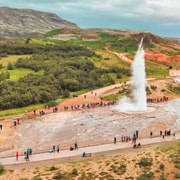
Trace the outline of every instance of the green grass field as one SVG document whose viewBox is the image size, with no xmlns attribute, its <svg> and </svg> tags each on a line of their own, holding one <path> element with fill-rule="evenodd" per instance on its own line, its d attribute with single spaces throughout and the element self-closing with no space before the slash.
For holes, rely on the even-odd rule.
<svg viewBox="0 0 180 180">
<path fill-rule="evenodd" d="M 30 69 L 26 69 L 20 68 L 21 69 L 8 70 L 10 73 L 10 80 L 14 81 L 18 81 L 20 78 L 24 77 L 29 74 L 32 74 L 43 75 L 44 71 L 43 70 L 36 72 Z"/>
<path fill-rule="evenodd" d="M 31 56 L 29 55 L 9 55 L 8 57 L 4 57 L 0 59 L 0 63 L 3 67 L 7 67 L 9 63 L 13 64 L 20 58 L 25 58 Z"/>
<path fill-rule="evenodd" d="M 102 56 L 102 59 L 98 61 L 93 61 L 97 67 L 106 68 L 104 69 L 111 67 L 117 67 L 121 68 L 130 69 L 131 67 L 131 65 L 126 62 L 122 60 L 118 57 L 115 54 L 111 53 L 101 50 L 95 52 L 97 53 L 97 54 Z"/>
<path fill-rule="evenodd" d="M 38 105 L 33 105 L 25 107 L 20 108 L 16 108 L 7 110 L 0 111 L 0 117 L 11 116 L 11 115 L 22 114 L 26 112 L 33 111 L 34 109 L 43 108 L 44 106 L 44 104 L 36 104 Z"/>
<path fill-rule="evenodd" d="M 16 63 L 16 61 L 20 58 L 26 58 L 30 56 L 31 55 L 9 55 L 8 57 L 2 58 L 0 60 L 0 65 L 1 63 L 3 67 L 0 71 L 0 73 L 8 71 L 10 74 L 10 80 L 14 81 L 18 81 L 21 78 L 29 74 L 34 74 L 43 75 L 44 71 L 40 71 L 36 72 L 30 69 L 20 68 L 16 69 L 18 68 L 13 68 L 12 70 L 8 70 L 7 67 L 10 62 L 12 65 Z"/>
</svg>

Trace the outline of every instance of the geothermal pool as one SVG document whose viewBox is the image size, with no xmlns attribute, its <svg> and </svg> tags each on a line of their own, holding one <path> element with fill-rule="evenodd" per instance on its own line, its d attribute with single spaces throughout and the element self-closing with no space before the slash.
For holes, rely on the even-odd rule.
<svg viewBox="0 0 180 180">
<path fill-rule="evenodd" d="M 112 142 L 115 135 L 118 141 L 120 141 L 122 135 L 127 135 L 132 136 L 137 129 L 139 132 L 139 138 L 149 137 L 150 131 L 152 131 L 154 135 L 159 135 L 159 131 L 169 130 L 169 129 L 173 132 L 180 133 L 180 99 L 158 104 L 149 104 L 149 108 L 153 111 L 131 113 L 120 112 L 112 108 L 116 106 L 111 106 L 94 108 L 86 110 L 73 111 L 69 112 L 59 112 L 46 115 L 30 120 L 23 121 L 17 128 L 16 134 L 11 137 L 11 141 L 14 145 L 14 149 L 5 152 L 1 152 L 0 156 L 5 154 L 11 154 L 17 150 L 24 152 L 24 150 L 28 148 L 32 148 L 34 152 L 43 151 L 47 151 L 52 148 L 52 144 L 53 145 L 61 144 L 62 149 L 68 148 L 73 145 L 76 140 L 79 146 L 85 146 Z"/>
</svg>

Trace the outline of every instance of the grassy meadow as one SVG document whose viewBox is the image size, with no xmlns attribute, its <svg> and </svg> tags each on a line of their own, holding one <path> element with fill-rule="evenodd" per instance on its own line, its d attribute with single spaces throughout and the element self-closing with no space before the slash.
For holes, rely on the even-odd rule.
<svg viewBox="0 0 180 180">
<path fill-rule="evenodd" d="M 26 58 L 30 56 L 31 55 L 7 55 L 9 56 L 0 58 L 0 63 L 3 67 L 7 67 L 10 62 L 12 65 L 20 58 Z"/>
<path fill-rule="evenodd" d="M 22 78 L 27 75 L 30 74 L 44 75 L 42 74 L 45 72 L 41 71 L 36 72 L 30 69 L 22 68 L 16 68 L 13 66 L 19 58 L 27 58 L 31 56 L 29 55 L 10 55 L 7 57 L 1 58 L 0 60 L 0 64 L 1 64 L 3 68 L 0 69 L 0 73 L 8 71 L 10 73 L 10 77 L 9 80 L 16 81 L 17 81 L 21 78 Z M 12 64 L 13 69 L 9 70 L 7 68 L 9 64 Z"/>
</svg>

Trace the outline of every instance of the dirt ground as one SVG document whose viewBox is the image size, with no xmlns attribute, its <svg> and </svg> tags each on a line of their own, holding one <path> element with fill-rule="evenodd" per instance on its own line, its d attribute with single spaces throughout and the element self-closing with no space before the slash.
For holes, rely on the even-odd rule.
<svg viewBox="0 0 180 180">
<path fill-rule="evenodd" d="M 125 85 L 122 83 L 117 84 L 95 90 L 64 101 L 57 106 L 58 110 L 58 113 L 53 113 L 53 108 L 47 109 L 45 108 L 36 110 L 37 115 L 35 117 L 33 112 L 28 112 L 24 114 L 8 117 L 4 117 L 1 123 L 4 126 L 0 133 L 0 157 L 8 156 L 14 155 L 15 150 L 20 150 L 22 154 L 24 149 L 28 146 L 26 145 L 33 142 L 31 141 L 36 141 L 33 149 L 40 151 L 46 150 L 55 143 L 59 142 L 58 136 L 60 138 L 64 149 L 68 148 L 76 139 L 80 142 L 82 146 L 90 145 L 92 144 L 87 144 L 87 140 L 95 144 L 102 143 L 102 142 L 107 143 L 114 135 L 119 133 L 119 131 L 133 133 L 126 128 L 133 125 L 132 132 L 140 125 L 134 123 L 141 119 L 145 119 L 154 118 L 155 113 L 158 118 L 153 120 L 153 126 L 151 121 L 147 121 L 143 131 L 145 133 L 149 132 L 150 129 L 159 134 L 159 129 L 165 129 L 169 127 L 175 128 L 176 124 L 174 124 L 175 120 L 175 116 L 172 114 L 167 114 L 163 118 L 165 111 L 160 109 L 163 104 L 152 105 L 156 110 L 152 113 L 148 113 L 144 116 L 140 114 L 136 115 L 128 115 L 112 111 L 109 107 L 99 107 L 96 109 L 86 109 L 78 111 L 71 110 L 71 106 L 93 103 L 101 103 L 101 97 L 114 93 L 117 93 Z M 37 174 L 46 174 L 44 179 L 51 179 L 53 172 L 46 173 L 47 167 L 37 170 L 36 166 L 48 165 L 48 160 L 46 163 L 38 162 L 23 171 L 21 169 L 13 171 L 13 175 L 9 175 L 3 176 L 7 179 L 19 179 L 23 177 L 33 178 Z M 153 85 L 158 87 L 149 97 L 154 98 L 166 96 L 171 100 L 179 99 L 180 97 L 167 90 L 162 92 L 162 89 L 168 89 L 169 84 L 173 84 L 175 83 L 172 78 L 167 77 L 161 80 L 154 80 L 152 79 L 148 80 L 148 85 Z M 124 154 L 120 156 L 120 159 L 128 159 L 129 162 L 133 161 L 137 161 L 137 152 L 135 153 L 127 150 Z M 117 129 L 117 123 L 122 119 L 118 117 L 121 116 L 123 120 L 126 119 L 129 121 L 130 125 L 125 125 L 126 129 Z M 147 150 L 139 151 L 138 159 L 142 158 L 146 154 L 147 154 L 157 146 L 150 146 Z M 73 165 L 61 164 L 57 166 L 64 171 L 72 171 Z M 140 171 L 128 166 L 128 171 L 133 173 L 126 173 L 130 176 L 133 174 L 137 176 Z M 90 168 L 94 169 L 94 167 L 103 170 L 104 164 L 100 162 L 101 166 L 91 162 Z M 108 124 L 113 123 L 107 129 L 104 123 L 96 120 L 104 119 L 108 117 Z M 168 160 L 164 157 L 165 161 L 165 165 L 169 172 L 173 171 L 170 164 L 168 167 Z M 20 123 L 15 128 L 13 122 L 18 118 Z M 39 116 L 39 111 L 44 111 L 46 116 Z M 68 106 L 69 107 L 66 112 L 63 108 Z M 154 152 L 153 157 L 155 160 L 157 155 Z M 106 163 L 110 162 L 112 160 L 107 158 Z M 66 130 L 66 138 L 62 136 Z M 39 142 L 40 148 L 35 148 Z M 73 130 L 80 129 L 78 132 L 74 132 Z M 99 136 L 95 131 L 98 129 Z M 105 130 L 100 133 L 99 129 Z M 42 140 L 43 136 L 47 141 Z M 103 104 L 108 103 L 103 100 Z M 113 133 L 108 130 L 109 129 L 113 130 Z M 82 164 L 78 166 L 87 166 Z M 172 118 L 172 122 L 168 120 Z M 57 129 L 61 129 L 62 133 Z M 80 135 L 75 134 L 80 132 Z M 46 125 L 47 126 L 42 126 L 41 124 Z M 92 137 L 91 140 L 87 138 Z M 129 81 L 125 84 L 128 85 Z M 89 123 L 86 122 L 90 119 Z M 110 118 L 114 116 L 114 119 Z M 164 121 L 161 121 L 162 117 Z M 40 126 L 34 126 L 38 124 Z M 76 161 L 79 159 L 73 159 Z M 118 158 L 117 161 L 121 161 Z M 96 161 L 102 161 L 101 159 Z M 57 161 L 53 163 L 57 164 Z M 118 175 L 115 176 L 117 179 Z"/>
<path fill-rule="evenodd" d="M 53 113 L 53 108 L 47 109 L 48 108 L 40 109 L 36 110 L 36 115 L 34 115 L 34 112 L 28 112 L 24 114 L 8 117 L 6 117 L 2 118 L 1 123 L 3 127 L 3 128 L 0 132 L 1 133 L 0 140 L 1 145 L 0 148 L 0 152 L 5 152 L 3 151 L 9 150 L 13 150 L 11 149 L 16 148 L 14 142 L 18 141 L 17 140 L 17 136 L 15 136 L 20 128 L 22 124 L 27 124 L 26 122 L 32 121 L 33 124 L 35 119 L 39 120 L 39 118 L 42 122 L 43 120 L 41 116 L 40 117 L 39 112 L 43 111 L 45 112 L 45 116 L 43 116 L 43 118 L 47 116 L 46 120 L 43 121 L 48 124 L 48 126 L 52 126 L 54 125 L 50 124 L 48 119 L 57 118 L 56 123 L 61 119 L 61 122 L 64 122 L 65 120 L 79 115 L 83 117 L 86 111 L 90 111 L 86 109 L 84 109 L 81 111 L 72 111 L 71 108 L 72 106 L 76 106 L 84 104 L 97 103 L 101 103 L 106 104 L 109 102 L 103 101 L 102 102 L 101 97 L 114 93 L 116 93 L 123 88 L 124 84 L 123 83 L 119 83 L 119 84 L 112 85 L 107 87 L 97 89 L 93 91 L 89 92 L 86 93 L 70 99 L 68 99 L 61 103 L 57 106 L 58 110 L 58 112 L 62 113 L 61 117 L 57 116 L 57 117 L 54 116 L 58 115 Z M 168 89 L 169 84 L 174 84 L 174 82 L 172 78 L 165 78 L 162 80 L 155 80 L 151 79 L 147 82 L 149 86 L 154 85 L 152 86 L 157 86 L 157 88 L 152 94 L 147 97 L 152 98 L 160 98 L 164 96 L 168 96 L 169 100 L 175 99 L 179 97 L 168 90 L 165 89 Z M 165 127 L 161 123 L 157 123 L 157 129 L 159 128 L 160 129 Z M 19 119 L 20 125 L 19 127 L 18 122 L 16 127 L 15 128 L 13 123 L 18 119 Z M 19 138 L 23 139 L 23 133 L 26 133 L 22 131 L 22 132 L 18 134 L 21 134 Z M 65 143 L 64 147 L 68 147 L 70 145 L 66 143 Z M 67 111 L 64 110 L 64 107 L 68 107 Z M 34 125 L 28 125 L 27 129 Z M 96 110 L 101 111 L 100 107 Z M 91 113 L 95 110 L 90 109 Z M 165 92 L 163 91 L 162 93 L 162 89 L 166 90 Z M 125 84 L 128 85 L 129 81 Z M 46 131 L 50 131 L 48 128 Z M 87 118 L 86 115 L 85 118 Z M 38 124 L 38 122 L 35 123 Z M 93 115 L 88 115 L 91 116 Z M 1 157 L 1 153 L 0 154 Z"/>
</svg>

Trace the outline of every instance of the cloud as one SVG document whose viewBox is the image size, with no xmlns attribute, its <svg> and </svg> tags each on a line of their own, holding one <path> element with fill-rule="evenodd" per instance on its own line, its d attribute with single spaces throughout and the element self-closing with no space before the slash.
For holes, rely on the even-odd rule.
<svg viewBox="0 0 180 180">
<path fill-rule="evenodd" d="M 147 6 L 151 9 L 153 10 L 151 11 L 155 13 L 149 14 L 149 15 L 153 17 L 164 19 L 172 20 L 176 20 L 175 21 L 179 19 L 180 21 L 180 10 L 179 12 L 180 5 L 180 1 L 178 0 L 162 0 L 164 1 L 160 0 L 147 0 Z"/>
<path fill-rule="evenodd" d="M 30 0 L 32 1 L 26 0 L 17 0 L 13 2 L 12 0 L 1 0 L 0 5 L 7 4 L 11 6 L 22 8 L 30 8 L 53 12 L 65 14 L 76 13 L 80 14 L 81 13 L 87 13 L 90 15 L 94 12 L 99 13 L 120 17 L 132 17 L 130 18 L 139 17 L 144 17 L 162 19 L 175 20 L 175 22 L 178 18 L 180 21 L 180 1 L 178 0 L 122 0 L 68 0 L 50 0 L 52 1 L 46 0 Z"/>
<path fill-rule="evenodd" d="M 166 29 L 161 29 L 168 27 L 168 31 L 170 26 L 172 31 L 178 27 L 180 27 L 180 0 L 50 0 L 18 0 L 14 1 L 10 0 L 1 0 L 0 6 L 6 6 L 20 8 L 25 8 L 55 13 L 62 18 L 70 21 L 75 23 L 81 27 L 118 27 L 141 29 L 145 30 L 150 31 L 154 29 L 165 32 Z"/>
<path fill-rule="evenodd" d="M 131 17 L 139 17 L 146 16 L 144 17 L 163 19 L 175 20 L 180 19 L 180 13 L 179 9 L 180 5 L 180 1 L 178 0 L 168 1 L 170 0 L 90 0 L 92 1 L 86 0 L 75 0 L 59 1 L 59 2 L 56 0 L 56 7 L 59 7 L 64 13 L 75 12 L 96 12 L 108 14 L 112 16 Z M 52 3 L 50 4 L 53 4 L 53 0 Z"/>
</svg>

